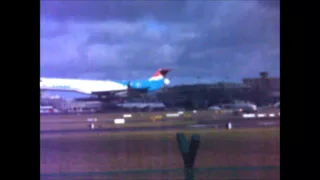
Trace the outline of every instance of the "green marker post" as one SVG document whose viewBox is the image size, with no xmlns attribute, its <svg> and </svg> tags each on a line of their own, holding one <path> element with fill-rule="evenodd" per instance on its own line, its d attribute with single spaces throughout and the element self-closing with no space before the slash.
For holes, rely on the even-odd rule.
<svg viewBox="0 0 320 180">
<path fill-rule="evenodd" d="M 191 140 L 190 145 L 188 142 L 184 134 L 182 133 L 177 133 L 176 136 L 178 142 L 178 146 L 180 151 L 181 152 L 184 163 L 184 169 L 185 179 L 188 180 L 194 180 L 194 167 L 195 157 L 196 157 L 200 142 L 200 135 L 198 134 L 194 134 L 191 136 Z"/>
</svg>

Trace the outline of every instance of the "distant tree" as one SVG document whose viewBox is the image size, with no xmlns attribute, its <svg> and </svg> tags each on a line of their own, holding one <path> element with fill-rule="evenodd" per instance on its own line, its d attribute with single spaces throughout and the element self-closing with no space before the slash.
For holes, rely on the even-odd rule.
<svg viewBox="0 0 320 180">
<path fill-rule="evenodd" d="M 186 110 L 190 110 L 194 109 L 194 106 L 192 102 L 193 101 L 187 100 L 183 103 L 183 105 Z"/>
</svg>

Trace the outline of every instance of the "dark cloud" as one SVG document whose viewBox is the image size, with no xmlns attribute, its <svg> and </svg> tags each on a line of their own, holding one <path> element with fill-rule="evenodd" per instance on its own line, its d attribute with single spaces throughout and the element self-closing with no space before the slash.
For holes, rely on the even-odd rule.
<svg viewBox="0 0 320 180">
<path fill-rule="evenodd" d="M 240 80 L 244 76 L 257 76 L 260 71 L 268 70 L 272 75 L 279 75 L 279 32 L 280 26 L 279 13 L 279 1 L 193 1 L 188 1 L 62 1 L 41 1 L 41 66 L 43 75 L 52 76 L 80 77 L 104 79 L 108 78 L 119 79 L 149 77 L 158 67 L 169 67 L 174 69 L 173 74 L 175 81 L 180 82 L 187 81 L 200 75 L 204 81 L 209 79 L 216 80 L 228 77 L 232 80 Z"/>
<path fill-rule="evenodd" d="M 280 8 L 280 0 L 260 0 L 259 2 L 261 6 L 265 7 L 279 10 Z"/>
<path fill-rule="evenodd" d="M 181 15 L 181 11 L 183 11 L 187 1 L 183 0 L 175 1 L 149 1 L 145 0 L 133 1 L 118 0 L 102 1 L 68 1 L 41 1 L 41 14 L 55 18 L 59 20 L 71 19 L 75 20 L 86 21 L 100 21 L 112 19 L 115 20 L 136 21 L 138 19 L 146 17 L 150 17 L 160 21 L 166 20 L 173 21 L 177 21 L 183 19 Z"/>
</svg>

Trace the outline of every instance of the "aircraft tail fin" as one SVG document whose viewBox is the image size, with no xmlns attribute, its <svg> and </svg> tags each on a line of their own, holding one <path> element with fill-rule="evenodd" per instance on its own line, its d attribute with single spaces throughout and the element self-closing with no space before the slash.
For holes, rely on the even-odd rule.
<svg viewBox="0 0 320 180">
<path fill-rule="evenodd" d="M 158 69 L 152 77 L 162 77 L 160 76 L 165 77 L 167 73 L 171 71 L 171 69 L 159 69 L 159 71 Z"/>
</svg>

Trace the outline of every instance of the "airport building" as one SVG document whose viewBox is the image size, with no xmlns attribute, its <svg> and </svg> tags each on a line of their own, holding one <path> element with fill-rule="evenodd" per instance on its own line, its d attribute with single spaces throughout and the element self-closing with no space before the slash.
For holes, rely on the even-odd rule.
<svg viewBox="0 0 320 180">
<path fill-rule="evenodd" d="M 158 93 L 157 96 L 160 101 L 165 103 L 168 107 L 173 106 L 182 106 L 187 102 L 196 108 L 206 108 L 214 104 L 225 103 L 230 103 L 237 99 L 241 100 L 245 99 L 249 91 L 250 87 L 244 84 L 238 83 L 231 83 L 221 82 L 214 84 L 206 84 L 184 85 L 177 86 L 167 89 L 166 91 Z"/>
<path fill-rule="evenodd" d="M 276 102 L 280 101 L 280 77 L 268 77 L 268 72 L 261 72 L 260 77 L 252 78 L 244 78 L 242 83 L 233 83 L 223 82 L 212 84 L 204 84 L 184 85 L 176 86 L 169 88 L 165 91 L 157 93 L 157 97 L 159 101 L 164 102 L 168 107 L 173 106 L 181 106 L 187 102 L 198 108 L 206 108 L 209 106 L 224 103 L 232 103 L 237 100 L 242 100 L 252 102 L 258 105 L 272 104 Z"/>
<path fill-rule="evenodd" d="M 102 102 L 98 101 L 78 101 L 70 100 L 69 102 L 68 100 L 64 107 L 64 111 L 67 112 L 96 112 L 100 111 L 102 106 Z"/>
<path fill-rule="evenodd" d="M 254 78 L 245 78 L 243 79 L 243 83 L 251 87 L 251 92 L 252 98 L 253 100 L 263 104 L 268 103 L 273 103 L 279 101 L 280 101 L 280 77 L 269 77 L 267 72 L 260 72 L 260 77 Z"/>
<path fill-rule="evenodd" d="M 51 106 L 55 108 L 61 110 L 59 109 L 63 109 L 66 103 L 66 100 L 58 96 L 44 96 L 40 98 L 40 105 L 43 106 Z"/>
</svg>

